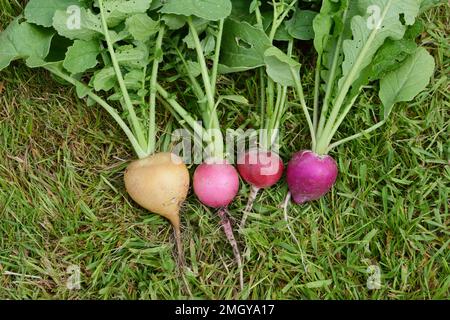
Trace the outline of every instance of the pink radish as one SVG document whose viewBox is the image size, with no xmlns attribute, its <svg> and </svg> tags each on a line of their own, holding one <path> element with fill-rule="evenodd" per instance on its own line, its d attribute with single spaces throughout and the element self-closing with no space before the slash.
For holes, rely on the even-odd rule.
<svg viewBox="0 0 450 320">
<path fill-rule="evenodd" d="M 208 161 L 198 166 L 194 174 L 193 181 L 194 191 L 201 202 L 207 206 L 214 208 L 226 207 L 233 201 L 239 189 L 239 179 L 238 174 L 235 168 L 227 162 L 220 160 L 216 160 L 214 161 Z"/>
<path fill-rule="evenodd" d="M 251 190 L 247 204 L 241 221 L 240 228 L 243 229 L 248 215 L 252 208 L 257 195 L 260 189 L 272 187 L 274 185 L 279 181 L 283 174 L 284 168 L 283 162 L 277 154 L 273 152 L 260 149 L 251 149 L 239 157 L 237 167 L 242 178 L 251 185 Z"/>
<path fill-rule="evenodd" d="M 237 194 L 239 189 L 239 177 L 235 168 L 226 161 L 222 160 L 210 159 L 196 168 L 193 179 L 194 192 L 202 203 L 206 206 L 219 209 L 218 214 L 221 220 L 221 225 L 232 248 L 234 256 L 238 266 L 240 274 L 240 286 L 242 291 L 244 285 L 243 278 L 242 260 L 237 242 L 234 236 L 232 226 L 228 216 L 227 206 L 231 203 Z"/>
<path fill-rule="evenodd" d="M 294 201 L 299 204 L 319 199 L 329 191 L 330 191 L 336 180 L 338 172 L 336 161 L 331 157 L 327 155 L 320 155 L 308 150 L 304 150 L 294 154 L 287 167 L 287 182 Z"/>
</svg>

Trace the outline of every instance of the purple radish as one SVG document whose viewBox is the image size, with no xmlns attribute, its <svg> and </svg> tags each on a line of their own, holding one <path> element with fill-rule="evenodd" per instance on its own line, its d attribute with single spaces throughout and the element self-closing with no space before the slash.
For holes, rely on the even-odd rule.
<svg viewBox="0 0 450 320">
<path fill-rule="evenodd" d="M 331 157 L 327 155 L 319 155 L 309 150 L 303 150 L 293 155 L 287 167 L 287 181 L 292 198 L 296 203 L 300 204 L 319 199 L 329 191 L 330 191 L 336 180 L 338 172 L 336 161 Z"/>
</svg>

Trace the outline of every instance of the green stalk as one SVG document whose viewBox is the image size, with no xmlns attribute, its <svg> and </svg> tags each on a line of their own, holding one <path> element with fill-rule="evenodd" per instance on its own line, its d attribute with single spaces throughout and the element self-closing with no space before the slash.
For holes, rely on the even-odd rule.
<svg viewBox="0 0 450 320">
<path fill-rule="evenodd" d="M 329 146 L 326 151 L 325 154 L 329 153 L 331 150 L 339 146 L 340 145 L 345 143 L 359 138 L 377 129 L 382 126 L 386 123 L 386 120 L 382 120 L 382 121 L 363 131 L 359 133 L 346 138 L 338 141 L 330 145 Z"/>
<path fill-rule="evenodd" d="M 320 56 L 319 56 L 317 61 L 315 73 L 315 80 L 314 95 L 313 124 L 314 130 L 317 134 L 318 127 L 318 123 L 319 119 L 318 120 L 319 112 L 319 102 L 320 94 L 321 74 L 321 61 L 322 57 Z"/>
<path fill-rule="evenodd" d="M 211 81 L 210 81 L 212 89 L 212 94 L 214 98 L 216 91 L 217 78 L 220 55 L 222 42 L 224 23 L 224 19 L 221 19 L 219 23 L 219 31 L 216 40 L 215 56 L 214 56 L 212 73 L 211 77 Z"/>
<path fill-rule="evenodd" d="M 269 35 L 269 38 L 272 42 L 274 38 L 279 27 L 280 27 L 284 20 L 287 16 L 292 8 L 297 2 L 299 0 L 295 0 L 291 2 L 292 3 L 288 5 L 288 8 L 284 10 L 283 14 L 280 17 L 278 14 L 275 1 L 273 0 L 272 1 L 272 3 L 274 7 L 274 17 L 272 26 L 271 31 Z"/>
<path fill-rule="evenodd" d="M 165 26 L 166 25 L 162 24 L 159 31 L 156 41 L 154 52 L 154 58 L 153 62 L 152 73 L 150 83 L 150 94 L 149 103 L 150 111 L 149 122 L 148 143 L 147 150 L 149 154 L 154 153 L 156 145 L 156 91 L 157 93 L 156 86 L 160 61 L 158 55 L 161 51 L 162 47 L 162 43 L 165 32 Z"/>
<path fill-rule="evenodd" d="M 65 80 L 70 83 L 76 87 L 82 87 L 86 90 L 87 94 L 90 98 L 96 102 L 106 110 L 123 130 L 130 142 L 139 159 L 147 157 L 148 155 L 142 148 L 133 133 L 127 125 L 120 116 L 117 111 L 101 98 L 99 96 L 92 92 L 90 88 L 78 80 L 68 75 L 54 67 L 50 66 L 43 67 L 55 75 Z"/>
<path fill-rule="evenodd" d="M 110 55 L 111 59 L 124 100 L 128 113 L 129 113 L 134 133 L 142 148 L 147 148 L 147 145 L 144 133 L 141 125 L 136 114 L 123 78 L 123 77 L 114 49 L 110 36 L 105 16 L 103 4 L 103 0 L 98 0 L 99 2 L 100 13 L 103 31 Z"/>
<path fill-rule="evenodd" d="M 257 5 L 255 9 L 255 12 L 257 24 L 261 29 L 262 30 L 264 29 L 262 17 L 259 7 L 259 5 Z"/>
<path fill-rule="evenodd" d="M 337 43 L 332 65 L 327 82 L 326 91 L 321 112 L 319 123 L 317 130 L 317 134 L 318 138 L 322 135 L 323 130 L 325 126 L 326 118 L 328 112 L 330 99 L 332 93 L 337 72 L 338 64 L 340 53 L 340 49 L 342 45 L 343 41 L 343 37 L 344 36 L 340 35 Z"/>
<path fill-rule="evenodd" d="M 200 41 L 199 36 L 195 27 L 192 22 L 192 20 L 189 16 L 188 20 L 188 24 L 193 37 L 196 51 L 201 70 L 201 74 L 203 79 L 207 99 L 210 110 L 213 110 L 215 105 L 213 92 L 210 81 L 210 77 L 208 73 L 208 69 Z"/>
<path fill-rule="evenodd" d="M 162 86 L 157 83 L 156 88 L 158 93 L 170 106 L 193 130 L 201 136 L 211 139 L 209 137 L 201 125 L 196 121 L 192 117 L 174 98 L 170 96 L 170 95 Z"/>
<path fill-rule="evenodd" d="M 341 108 L 344 102 L 353 82 L 355 81 L 359 67 L 364 59 L 366 59 L 367 52 L 379 31 L 380 30 L 374 29 L 371 33 L 367 41 L 364 45 L 353 66 L 350 72 L 345 78 L 344 82 L 336 99 L 331 113 L 324 130 L 320 138 L 320 144 L 323 145 L 325 141 L 331 141 L 333 136 L 332 131 L 335 125 L 336 120 L 341 110 Z M 380 19 L 384 20 L 388 11 L 389 13 L 390 6 L 386 6 L 382 15 Z"/>
<path fill-rule="evenodd" d="M 207 99 L 208 103 L 208 107 L 210 114 L 210 120 L 211 126 L 205 129 L 209 129 L 214 132 L 212 144 L 212 156 L 218 158 L 222 158 L 224 150 L 223 136 L 220 130 L 220 125 L 215 107 L 215 103 L 211 81 L 202 48 L 197 31 L 194 26 L 190 17 L 189 16 L 188 21 L 189 27 L 192 33 L 199 63 L 201 68 L 201 72 L 204 84 Z"/>
<path fill-rule="evenodd" d="M 312 149 L 315 150 L 316 146 L 316 138 L 312 120 L 311 119 L 306 103 L 300 77 L 294 69 L 291 69 L 291 73 L 294 79 L 295 84 L 295 88 L 299 97 L 302 109 L 306 118 L 310 132 L 311 137 L 312 141 Z"/>
</svg>

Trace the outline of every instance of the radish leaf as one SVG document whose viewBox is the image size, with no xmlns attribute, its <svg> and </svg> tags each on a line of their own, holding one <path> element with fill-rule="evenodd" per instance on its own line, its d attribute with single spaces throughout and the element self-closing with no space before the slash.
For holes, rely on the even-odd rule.
<svg viewBox="0 0 450 320">
<path fill-rule="evenodd" d="M 264 52 L 265 58 L 266 69 L 268 74 L 273 81 L 280 84 L 284 86 L 295 86 L 295 79 L 293 78 L 292 71 L 299 75 L 301 65 L 297 62 L 288 56 L 276 47 L 271 47 Z"/>
<path fill-rule="evenodd" d="M 19 59 L 25 59 L 28 66 L 31 67 L 37 67 L 45 64 L 44 60 L 48 54 L 54 33 L 41 27 L 25 22 L 19 24 L 19 18 L 16 18 L 0 35 L 0 70 L 8 66 L 13 61 Z"/>
<path fill-rule="evenodd" d="M 86 41 L 82 40 L 75 40 L 73 45 L 69 48 L 66 54 L 66 57 L 63 64 L 64 68 L 73 74 L 81 73 L 87 70 L 96 66 L 98 62 L 97 57 L 100 52 L 100 47 L 99 43 L 95 40 Z"/>
<path fill-rule="evenodd" d="M 53 26 L 60 35 L 73 40 L 77 39 L 84 40 L 90 40 L 99 37 L 103 33 L 101 25 L 100 17 L 94 14 L 88 9 L 80 8 L 80 15 L 79 19 L 76 17 L 72 17 L 70 12 L 59 10 L 56 11 L 53 17 Z"/>
<path fill-rule="evenodd" d="M 134 39 L 140 41 L 144 41 L 148 40 L 151 36 L 156 34 L 159 30 L 160 25 L 159 22 L 152 19 L 146 14 L 137 14 L 130 17 L 125 22 L 128 32 L 132 35 Z"/>
<path fill-rule="evenodd" d="M 71 5 L 80 6 L 80 1 L 76 0 L 60 0 L 56 1 L 40 0 L 30 0 L 25 8 L 24 13 L 26 19 L 29 22 L 46 27 L 51 27 L 54 15 L 57 10 L 61 10 L 66 11 Z"/>
<path fill-rule="evenodd" d="M 384 117 L 387 118 L 390 114 L 395 103 L 411 101 L 415 96 L 425 89 L 428 84 L 433 73 L 434 72 L 435 64 L 433 57 L 423 48 L 418 48 L 414 54 L 409 58 L 405 62 L 401 67 L 385 76 L 380 83 L 380 98 L 384 106 Z"/>
<path fill-rule="evenodd" d="M 230 0 L 185 0 L 181 1 L 177 0 L 167 0 L 163 6 L 161 10 L 162 13 L 182 15 L 185 16 L 194 16 L 205 19 L 211 21 L 215 21 L 226 18 L 230 15 L 232 9 L 232 5 Z"/>
</svg>

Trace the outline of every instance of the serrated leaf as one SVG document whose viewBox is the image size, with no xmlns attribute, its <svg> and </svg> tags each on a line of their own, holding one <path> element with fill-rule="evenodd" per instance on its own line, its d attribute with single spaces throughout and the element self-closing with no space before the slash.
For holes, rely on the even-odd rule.
<svg viewBox="0 0 450 320">
<path fill-rule="evenodd" d="M 295 80 L 292 74 L 293 70 L 297 75 L 300 71 L 301 65 L 277 48 L 272 46 L 271 48 L 267 49 L 265 53 L 265 59 L 266 69 L 267 73 L 271 79 L 275 82 L 280 84 L 284 86 L 295 86 Z"/>
<path fill-rule="evenodd" d="M 108 27 L 114 27 L 121 23 L 127 18 L 133 15 L 141 13 L 145 13 L 150 7 L 152 0 L 109 0 L 103 2 L 105 13 L 107 23 Z"/>
<path fill-rule="evenodd" d="M 83 8 L 81 8 L 78 16 L 78 13 L 72 14 L 61 10 L 57 10 L 53 18 L 53 26 L 60 35 L 73 40 L 79 39 L 82 40 L 90 40 L 99 37 L 103 32 L 100 17 L 94 14 L 90 10 Z"/>
<path fill-rule="evenodd" d="M 213 35 L 209 34 L 201 41 L 201 43 L 203 50 L 205 56 L 209 56 L 210 54 L 214 52 L 216 43 L 215 41 L 215 37 Z"/>
<path fill-rule="evenodd" d="M 380 98 L 384 107 L 384 115 L 386 119 L 391 112 L 394 105 L 399 102 L 406 102 L 410 101 L 418 94 L 425 89 L 429 83 L 430 79 L 434 72 L 435 66 L 435 62 L 432 56 L 423 48 L 418 48 L 413 56 L 407 59 L 401 67 L 385 76 L 380 82 Z"/>
<path fill-rule="evenodd" d="M 145 67 L 149 61 L 149 49 L 144 45 L 143 44 L 136 46 L 128 45 L 119 47 L 116 51 L 116 56 L 119 63 L 123 66 L 128 67 L 132 69 L 137 69 Z"/>
<path fill-rule="evenodd" d="M 177 30 L 183 27 L 186 23 L 186 18 L 181 16 L 169 14 L 164 14 L 161 19 L 166 25 L 170 30 Z"/>
<path fill-rule="evenodd" d="M 81 83 L 78 83 L 75 87 L 78 98 L 82 99 L 83 98 L 87 96 L 87 95 L 90 91 L 89 87 Z"/>
<path fill-rule="evenodd" d="M 343 87 L 344 83 L 348 85 L 354 82 L 359 77 L 361 73 L 371 62 L 376 52 L 383 44 L 387 38 L 398 40 L 404 36 L 407 25 L 413 25 L 420 9 L 420 3 L 416 0 L 404 0 L 400 1 L 394 0 L 362 0 L 359 6 L 369 13 L 365 16 L 353 16 L 351 23 L 351 27 L 353 38 L 344 41 L 343 46 L 343 50 L 345 57 L 342 67 L 343 76 L 339 82 L 339 89 L 348 89 Z M 373 16 L 375 11 L 381 14 L 378 16 Z M 406 25 L 402 24 L 401 15 Z"/>
<path fill-rule="evenodd" d="M 72 74 L 81 73 L 87 70 L 96 66 L 98 62 L 97 57 L 100 52 L 100 46 L 97 40 L 83 41 L 85 40 L 75 40 L 72 46 L 67 50 L 66 57 L 63 63 L 64 68 Z"/>
<path fill-rule="evenodd" d="M 198 77 L 201 73 L 201 68 L 199 63 L 194 61 L 188 60 L 186 63 L 188 71 L 193 77 Z"/>
<path fill-rule="evenodd" d="M 232 19 L 228 19 L 225 23 L 224 29 L 221 60 L 221 70 L 239 70 L 241 71 L 256 68 L 264 65 L 265 58 L 264 54 L 267 49 L 271 47 L 271 41 L 263 30 L 252 26 L 246 22 L 236 21 Z"/>
<path fill-rule="evenodd" d="M 24 14 L 27 21 L 32 23 L 46 27 L 51 27 L 52 25 L 54 13 L 58 10 L 67 11 L 71 12 L 70 7 L 75 6 L 81 7 L 80 1 L 76 0 L 60 0 L 56 1 L 40 0 L 30 0 L 27 4 L 24 10 Z"/>
<path fill-rule="evenodd" d="M 96 72 L 91 80 L 91 83 L 96 91 L 102 91 L 100 90 L 108 91 L 112 89 L 115 85 L 117 81 L 115 71 L 113 67 L 107 67 L 105 68 L 100 70 Z"/>
<path fill-rule="evenodd" d="M 54 33 L 47 29 L 25 22 L 19 24 L 19 18 L 16 18 L 4 31 L 0 33 L 0 70 L 8 66 L 13 61 L 19 59 L 24 59 L 29 67 L 38 67 L 44 65 L 46 56 L 48 55 Z"/>
<path fill-rule="evenodd" d="M 185 0 L 181 1 L 177 0 L 167 0 L 161 9 L 161 13 L 173 14 L 187 16 L 195 16 L 207 20 L 211 21 L 215 21 L 226 18 L 231 14 L 232 6 L 230 0 Z"/>
<path fill-rule="evenodd" d="M 159 22 L 152 19 L 146 14 L 136 14 L 126 19 L 125 25 L 128 31 L 133 37 L 136 40 L 140 41 L 144 41 L 149 40 L 150 37 L 158 32 L 159 28 Z"/>
<path fill-rule="evenodd" d="M 124 81 L 127 88 L 131 90 L 137 90 L 142 89 L 142 85 L 144 78 L 144 72 L 140 70 L 133 70 L 129 72 L 124 76 Z"/>
<path fill-rule="evenodd" d="M 313 21 L 317 14 L 318 13 L 313 11 L 307 10 L 297 10 L 294 15 L 293 18 L 286 23 L 288 32 L 293 38 L 301 40 L 309 40 L 314 39 Z"/>
</svg>

